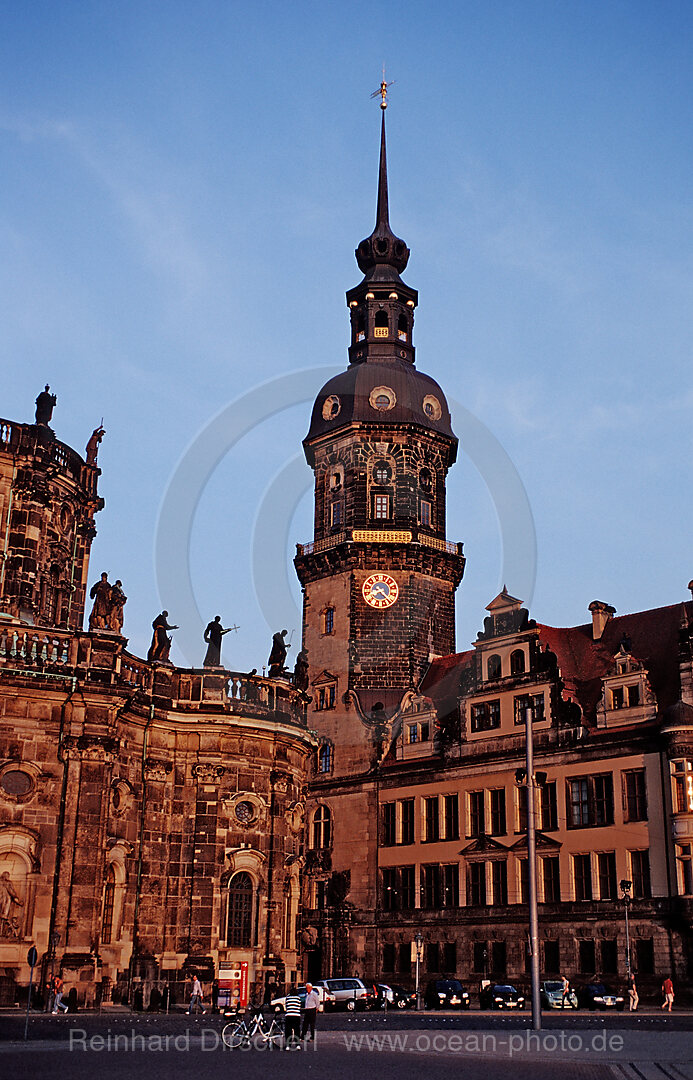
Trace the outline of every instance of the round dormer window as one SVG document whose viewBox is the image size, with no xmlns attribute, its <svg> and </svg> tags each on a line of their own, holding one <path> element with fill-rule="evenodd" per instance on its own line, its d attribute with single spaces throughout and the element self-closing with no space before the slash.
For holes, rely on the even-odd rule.
<svg viewBox="0 0 693 1080">
<path fill-rule="evenodd" d="M 370 392 L 369 401 L 371 407 L 378 411 L 389 411 L 396 405 L 396 396 L 393 390 L 388 387 L 380 386 L 375 388 Z"/>
<path fill-rule="evenodd" d="M 242 824 L 246 825 L 252 822 L 255 816 L 255 807 L 248 801 L 244 800 L 237 803 L 234 809 L 236 819 Z"/>
<path fill-rule="evenodd" d="M 439 400 L 433 395 L 426 395 L 423 400 L 423 410 L 426 416 L 435 422 L 440 419 L 442 415 L 442 408 Z"/>
<path fill-rule="evenodd" d="M 329 395 L 326 399 L 323 405 L 322 412 L 323 419 L 328 420 L 334 419 L 339 413 L 341 409 L 341 403 L 339 397 L 335 395 Z"/>
</svg>

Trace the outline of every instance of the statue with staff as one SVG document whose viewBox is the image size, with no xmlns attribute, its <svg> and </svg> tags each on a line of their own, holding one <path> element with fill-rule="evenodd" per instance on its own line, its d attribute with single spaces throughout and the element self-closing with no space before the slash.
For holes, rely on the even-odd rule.
<svg viewBox="0 0 693 1080">
<path fill-rule="evenodd" d="M 237 632 L 239 627 L 234 625 L 224 629 L 221 623 L 221 616 L 217 615 L 207 626 L 204 632 L 204 640 L 208 646 L 206 654 L 203 663 L 203 667 L 217 667 L 221 666 L 221 649 L 223 636 L 229 632 L 233 631 Z"/>
</svg>

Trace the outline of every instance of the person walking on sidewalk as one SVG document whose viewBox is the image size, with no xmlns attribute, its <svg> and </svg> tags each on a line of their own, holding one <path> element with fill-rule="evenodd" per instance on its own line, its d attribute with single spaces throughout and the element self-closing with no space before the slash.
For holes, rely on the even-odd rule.
<svg viewBox="0 0 693 1080">
<path fill-rule="evenodd" d="M 52 1014 L 55 1015 L 61 1008 L 65 1014 L 68 1010 L 68 1005 L 63 1002 L 64 990 L 64 984 L 62 978 L 58 975 L 56 975 L 53 981 L 53 988 L 55 996 L 53 1005 Z"/>
<path fill-rule="evenodd" d="M 629 1011 L 637 1011 L 639 1001 L 639 997 L 636 984 L 635 975 L 630 973 L 628 981 Z"/>
<path fill-rule="evenodd" d="M 320 999 L 318 993 L 313 987 L 311 983 L 306 983 L 306 995 L 302 1028 L 301 1034 L 301 1038 L 307 1038 L 309 1042 L 315 1040 L 315 1033 L 316 1017 Z M 310 1028 L 310 1035 L 306 1035 Z"/>
<path fill-rule="evenodd" d="M 562 978 L 562 991 L 561 1008 L 565 1009 L 567 1003 L 569 1008 L 571 1007 L 570 996 L 570 984 L 565 974 Z"/>
<path fill-rule="evenodd" d="M 285 1050 L 300 1050 L 301 996 L 294 990 L 290 990 L 285 999 Z"/>
<path fill-rule="evenodd" d="M 670 977 L 667 977 L 662 984 L 662 991 L 664 998 L 661 1008 L 671 1012 L 674 999 L 674 990 L 673 983 Z"/>
<path fill-rule="evenodd" d="M 192 985 L 191 998 L 189 1008 L 187 1011 L 190 1014 L 197 1009 L 201 1010 L 203 1015 L 206 1013 L 202 1005 L 202 988 L 197 973 L 190 977 L 192 978 Z"/>
</svg>

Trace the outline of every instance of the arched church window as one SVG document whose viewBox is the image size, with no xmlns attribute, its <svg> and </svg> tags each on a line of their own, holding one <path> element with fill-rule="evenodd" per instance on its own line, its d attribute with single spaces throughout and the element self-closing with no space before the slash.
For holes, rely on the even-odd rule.
<svg viewBox="0 0 693 1080">
<path fill-rule="evenodd" d="M 322 612 L 323 620 L 323 634 L 330 635 L 334 633 L 334 619 L 335 609 L 332 607 L 328 607 Z"/>
<path fill-rule="evenodd" d="M 432 476 L 431 471 L 427 468 L 422 468 L 419 473 L 419 484 L 424 491 L 430 491 L 432 486 Z"/>
<path fill-rule="evenodd" d="M 389 329 L 387 313 L 383 310 L 379 310 L 375 315 L 374 326 L 374 336 L 377 338 L 386 338 L 388 335 L 388 329 Z"/>
<path fill-rule="evenodd" d="M 365 340 L 366 333 L 365 330 L 365 321 L 362 312 L 358 317 L 356 323 L 356 341 L 361 342 Z"/>
<path fill-rule="evenodd" d="M 392 477 L 392 470 L 389 464 L 385 460 L 381 460 L 375 463 L 373 471 L 373 479 L 379 484 L 388 484 Z"/>
<path fill-rule="evenodd" d="M 408 325 L 406 316 L 402 314 L 399 316 L 398 323 L 398 340 L 404 342 L 408 341 Z"/>
<path fill-rule="evenodd" d="M 332 836 L 332 816 L 328 807 L 320 805 L 315 812 L 313 819 L 312 847 L 317 850 L 328 848 L 331 846 Z"/>
<path fill-rule="evenodd" d="M 510 658 L 510 669 L 512 675 L 517 675 L 525 672 L 525 655 L 522 649 L 512 651 Z"/>
<path fill-rule="evenodd" d="M 487 676 L 489 680 L 501 678 L 501 657 L 496 654 L 489 656 L 487 664 Z"/>
<path fill-rule="evenodd" d="M 248 872 L 240 872 L 233 876 L 229 882 L 228 895 L 227 945 L 236 948 L 250 948 L 252 944 L 252 924 L 253 882 Z"/>
<path fill-rule="evenodd" d="M 112 940 L 116 881 L 115 872 L 112 864 L 108 870 L 104 890 L 101 943 L 105 944 L 110 944 Z"/>
</svg>

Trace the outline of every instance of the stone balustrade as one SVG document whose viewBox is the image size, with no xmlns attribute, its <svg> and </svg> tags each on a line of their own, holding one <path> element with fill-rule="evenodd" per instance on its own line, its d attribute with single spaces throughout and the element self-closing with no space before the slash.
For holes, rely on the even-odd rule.
<svg viewBox="0 0 693 1080">
<path fill-rule="evenodd" d="M 168 664 L 152 664 L 127 652 L 122 638 L 114 634 L 94 632 L 73 633 L 58 630 L 29 627 L 12 623 L 0 624 L 0 673 L 4 669 L 16 674 L 23 671 L 32 677 L 71 677 L 86 686 L 105 686 L 131 691 L 138 688 L 145 694 L 153 694 L 161 706 L 175 710 L 203 712 L 209 711 L 256 716 L 274 716 L 306 727 L 306 699 L 287 679 L 273 679 L 255 674 L 235 672 L 223 668 L 181 669 Z"/>
</svg>

